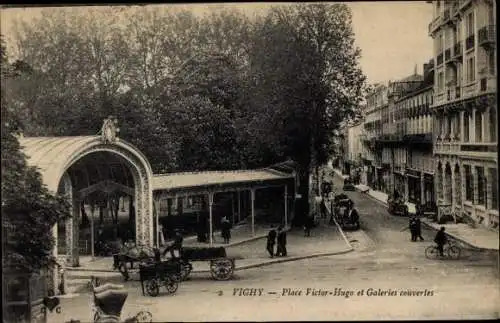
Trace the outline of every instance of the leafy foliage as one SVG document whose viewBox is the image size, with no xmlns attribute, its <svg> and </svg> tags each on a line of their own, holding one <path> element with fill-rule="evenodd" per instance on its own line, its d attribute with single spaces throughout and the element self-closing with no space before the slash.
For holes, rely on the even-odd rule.
<svg viewBox="0 0 500 323">
<path fill-rule="evenodd" d="M 6 97 L 16 115 L 24 121 L 26 135 L 82 135 L 95 133 L 104 118 L 109 115 L 118 115 L 120 122 L 121 136 L 141 149 L 149 159 L 155 172 L 257 168 L 289 159 L 299 162 L 302 196 L 308 196 L 309 173 L 312 167 L 325 163 L 333 153 L 332 134 L 344 120 L 356 117 L 365 88 L 365 79 L 358 65 L 360 51 L 355 46 L 351 23 L 351 13 L 346 4 L 299 4 L 275 6 L 265 14 L 253 19 L 238 11 L 218 11 L 200 17 L 186 10 L 169 11 L 147 6 L 122 9 L 119 20 L 112 9 L 96 9 L 89 13 L 51 9 L 31 25 L 20 24 L 17 29 L 18 58 L 33 68 L 22 73 L 8 86 Z"/>
<path fill-rule="evenodd" d="M 2 71 L 10 69 L 11 73 L 2 74 L 2 106 L 1 153 L 2 163 L 1 167 L 2 173 L 2 225 L 5 235 L 3 258 L 3 267 L 12 270 L 18 270 L 32 272 L 50 264 L 55 259 L 52 259 L 51 252 L 54 242 L 51 229 L 58 219 L 62 219 L 69 216 L 69 206 L 64 196 L 53 196 L 42 183 L 41 175 L 35 168 L 27 166 L 26 159 L 20 148 L 19 142 L 16 136 L 21 129 L 21 125 L 12 110 L 4 99 L 4 87 L 6 79 L 16 77 L 14 72 L 24 67 L 22 62 L 17 62 L 12 67 L 7 66 L 7 57 L 4 46 L 2 52 Z"/>
</svg>

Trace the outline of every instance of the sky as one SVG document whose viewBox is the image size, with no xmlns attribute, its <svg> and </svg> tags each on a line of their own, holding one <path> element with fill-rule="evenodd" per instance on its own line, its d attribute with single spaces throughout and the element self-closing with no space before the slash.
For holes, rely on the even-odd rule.
<svg viewBox="0 0 500 323">
<path fill-rule="evenodd" d="M 397 80 L 413 74 L 416 64 L 418 73 L 422 73 L 422 65 L 432 58 L 432 40 L 428 34 L 428 25 L 432 19 L 432 6 L 424 1 L 393 1 L 389 2 L 377 1 L 368 1 L 366 2 L 349 2 L 348 6 L 352 9 L 353 19 L 353 29 L 355 34 L 356 44 L 362 51 L 361 66 L 370 83 L 386 82 L 390 80 Z M 239 9 L 251 15 L 264 13 L 272 5 L 277 5 L 281 3 L 263 3 L 204 4 L 174 5 L 178 8 L 188 8 L 196 13 L 202 14 L 210 10 L 216 10 L 221 7 L 230 7 Z M 40 14 L 41 8 L 2 8 L 1 13 L 1 32 L 5 35 L 8 43 L 10 40 L 13 19 L 22 19 L 28 22 Z M 80 10 L 86 10 L 83 6 Z M 162 5 L 171 7 L 172 5 Z"/>
</svg>

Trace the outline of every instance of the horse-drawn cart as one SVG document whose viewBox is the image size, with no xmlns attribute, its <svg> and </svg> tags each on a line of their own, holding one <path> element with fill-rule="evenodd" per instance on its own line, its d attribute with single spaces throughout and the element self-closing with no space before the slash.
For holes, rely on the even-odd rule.
<svg viewBox="0 0 500 323">
<path fill-rule="evenodd" d="M 173 294 L 177 291 L 180 278 L 179 274 L 181 271 L 181 263 L 174 260 L 169 260 L 147 264 L 139 264 L 139 273 L 141 284 L 142 293 L 145 295 L 145 288 L 148 295 L 154 297 L 159 296 L 160 287 L 164 286 L 168 294 Z"/>
<path fill-rule="evenodd" d="M 113 268 L 119 270 L 126 282 L 130 277 L 130 270 L 134 270 L 136 271 L 140 268 L 136 267 L 134 269 L 134 265 L 138 263 L 142 265 L 157 263 L 161 261 L 161 257 L 159 249 L 142 246 L 134 246 L 123 250 L 119 253 L 113 255 Z"/>
<path fill-rule="evenodd" d="M 235 262 L 234 258 L 228 258 L 224 247 L 194 248 L 196 247 L 186 247 L 182 249 L 181 257 L 183 264 L 183 268 L 186 268 L 187 273 L 186 278 L 188 276 L 192 268 L 191 262 L 198 261 L 209 261 L 210 265 L 210 270 L 212 277 L 216 280 L 228 280 L 232 278 L 235 267 Z"/>
</svg>

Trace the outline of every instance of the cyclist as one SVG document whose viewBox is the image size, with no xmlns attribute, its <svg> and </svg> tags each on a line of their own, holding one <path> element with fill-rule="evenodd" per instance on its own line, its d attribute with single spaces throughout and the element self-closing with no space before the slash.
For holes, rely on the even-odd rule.
<svg viewBox="0 0 500 323">
<path fill-rule="evenodd" d="M 447 242 L 447 237 L 445 233 L 445 227 L 441 227 L 439 231 L 437 233 L 434 239 L 434 241 L 437 245 L 437 248 L 441 257 L 444 257 L 443 247 Z"/>
</svg>

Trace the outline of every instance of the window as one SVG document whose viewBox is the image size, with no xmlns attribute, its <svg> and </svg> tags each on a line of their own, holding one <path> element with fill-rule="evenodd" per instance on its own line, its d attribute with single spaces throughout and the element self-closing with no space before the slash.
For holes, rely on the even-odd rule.
<svg viewBox="0 0 500 323">
<path fill-rule="evenodd" d="M 466 36 L 468 37 L 474 35 L 475 30 L 474 29 L 475 25 L 474 18 L 474 12 L 470 12 L 466 17 Z"/>
<path fill-rule="evenodd" d="M 490 209 L 497 210 L 498 210 L 498 189 L 497 182 L 498 184 L 497 169 L 495 168 L 490 168 L 489 171 L 490 175 L 489 177 L 492 185 L 491 186 L 491 205 Z"/>
<path fill-rule="evenodd" d="M 473 192 L 472 181 L 471 166 L 467 165 L 465 165 L 464 168 L 465 176 L 466 196 L 466 200 L 469 201 L 473 201 Z"/>
<path fill-rule="evenodd" d="M 476 166 L 478 185 L 477 190 L 478 188 L 478 199 L 477 204 L 481 205 L 485 205 L 486 195 L 486 189 L 485 191 L 486 184 L 486 180 L 483 167 L 478 167 Z"/>
<path fill-rule="evenodd" d="M 497 142 L 497 122 L 496 107 L 492 106 L 491 108 L 490 106 L 489 119 L 489 134 L 490 142 L 495 143 L 493 142 Z"/>
<path fill-rule="evenodd" d="M 472 57 L 467 60 L 467 80 L 468 82 L 472 82 L 475 81 L 475 59 L 476 58 Z"/>
<path fill-rule="evenodd" d="M 475 142 L 482 142 L 482 115 L 483 115 L 481 111 L 477 110 L 475 112 Z"/>
</svg>

